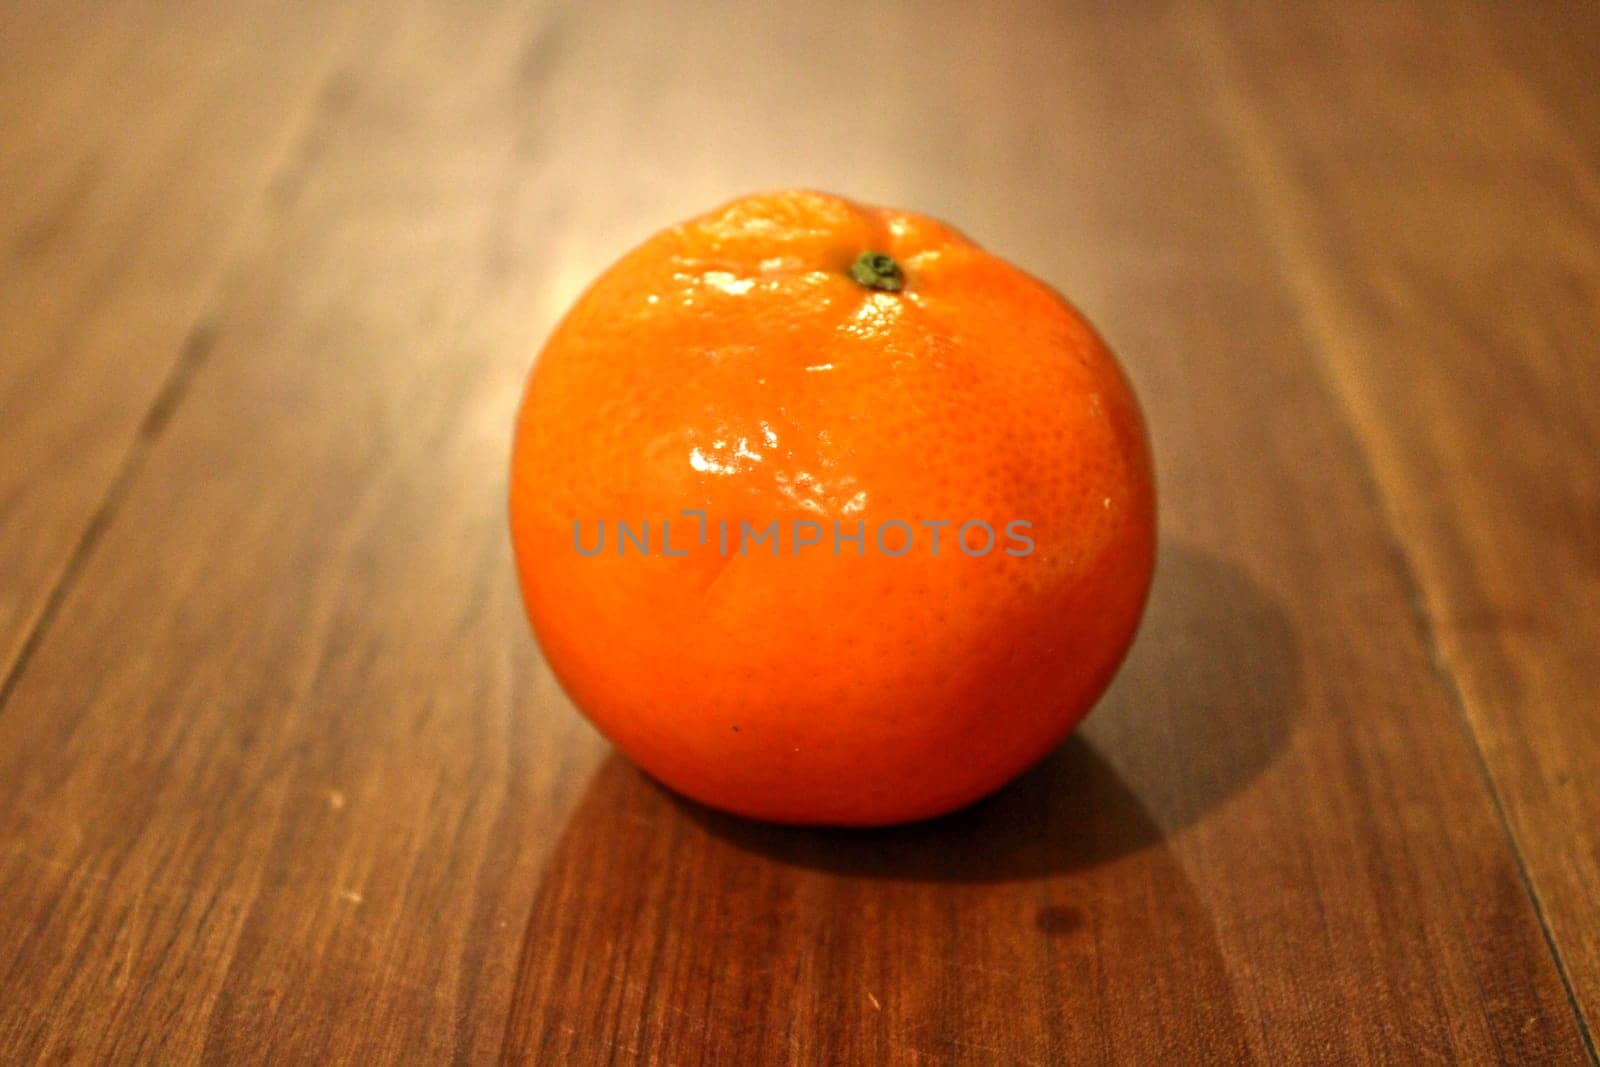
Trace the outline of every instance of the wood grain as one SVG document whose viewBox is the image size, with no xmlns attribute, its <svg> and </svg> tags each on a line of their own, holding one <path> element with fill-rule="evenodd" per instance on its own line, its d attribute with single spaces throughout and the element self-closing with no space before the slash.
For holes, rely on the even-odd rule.
<svg viewBox="0 0 1600 1067">
<path fill-rule="evenodd" d="M 74 37 L 20 4 L 0 12 L 14 66 L 0 70 L 0 100 L 40 118 L 0 132 L 0 175 L 26 193 L 0 208 L 9 266 L 0 320 L 19 339 L 0 354 L 0 551 L 9 615 L 0 616 L 0 1057 L 9 1062 L 883 1062 L 1592 1062 L 1596 831 L 1588 782 L 1600 764 L 1585 703 L 1596 645 L 1582 610 L 1594 595 L 1592 324 L 1595 131 L 1573 116 L 1575 49 L 1499 13 L 1372 9 L 923 5 L 633 8 L 410 3 L 364 9 L 120 8 Z M 938 213 L 1069 293 L 1112 339 L 1147 403 L 1163 496 L 1163 555 L 1147 622 L 1118 681 L 1081 735 L 1000 796 L 943 821 L 870 834 L 744 824 L 675 799 L 609 752 L 556 688 L 521 620 L 504 526 L 504 458 L 520 382 L 543 335 L 589 277 L 650 230 L 743 190 L 810 184 Z M 56 229 L 27 223 L 91 156 L 105 174 Z M 125 328 L 145 355 L 131 370 L 113 340 Z M 173 49 L 144 63 L 141 33 Z"/>
<path fill-rule="evenodd" d="M 75 555 L 98 530 L 96 515 L 137 453 L 139 434 L 159 421 L 191 365 L 205 356 L 207 306 L 232 255 L 258 231 L 266 183 L 292 150 L 343 42 L 355 27 L 352 12 L 318 7 L 286 20 L 269 5 L 251 2 L 207 9 L 124 4 L 6 5 L 3 35 L 6 62 L 0 76 L 0 255 L 5 281 L 0 287 L 0 455 L 0 660 L 0 681 L 6 678 Z"/>
<path fill-rule="evenodd" d="M 1600 1011 L 1600 802 L 1592 776 L 1600 761 L 1600 725 L 1594 689 L 1600 665 L 1600 397 L 1595 388 L 1600 320 L 1600 177 L 1591 165 L 1597 127 L 1574 127 L 1568 115 L 1576 96 L 1558 52 L 1535 81 L 1503 57 L 1527 54 L 1514 45 L 1546 19 L 1504 22 L 1453 10 L 1440 17 L 1351 6 L 1312 28 L 1256 14 L 1205 30 L 1236 132 L 1268 197 L 1264 207 L 1335 386 L 1368 448 L 1386 510 L 1410 558 L 1427 628 L 1478 742 L 1497 807 L 1501 807 L 1581 1011 L 1591 1022 Z M 1289 69 L 1268 59 L 1292 45 L 1315 60 Z M 1460 170 L 1451 177 L 1417 167 L 1416 159 L 1450 159 Z M 1571 30 L 1579 11 L 1552 9 L 1545 18 Z M 1274 176 L 1315 174 L 1316 186 L 1298 190 Z M 1419 58 L 1407 43 L 1427 35 L 1435 47 Z M 1316 101 L 1341 100 L 1337 119 Z"/>
</svg>

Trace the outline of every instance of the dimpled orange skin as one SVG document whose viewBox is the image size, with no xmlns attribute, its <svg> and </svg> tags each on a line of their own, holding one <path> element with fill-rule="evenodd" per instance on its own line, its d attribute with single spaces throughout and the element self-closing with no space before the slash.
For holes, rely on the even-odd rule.
<svg viewBox="0 0 1600 1067">
<path fill-rule="evenodd" d="M 1131 642 L 1153 573 L 1155 508 L 1149 447 L 1138 404 L 1107 346 L 1055 291 L 931 219 L 804 190 L 747 197 L 654 236 L 599 277 L 556 329 L 532 370 L 516 428 L 511 483 L 512 531 L 525 605 L 549 665 L 575 703 L 619 749 L 659 781 L 707 805 L 759 819 L 802 824 L 883 825 L 943 814 L 993 791 L 1047 754 L 1082 718 L 1105 688 Z M 887 253 L 903 268 L 904 289 L 885 293 L 852 279 L 851 266 L 863 251 Z M 996 533 L 989 553 L 969 556 L 953 543 L 958 525 L 984 520 Z M 878 527 L 891 519 L 912 526 L 912 548 L 896 558 L 878 550 Z M 649 553 L 618 551 L 615 522 L 649 523 Z M 739 552 L 741 522 L 756 532 L 780 522 L 779 556 L 764 541 Z M 817 523 L 821 544 L 795 547 L 795 520 Z M 1033 551 L 1009 537 L 1004 526 L 1024 520 Z M 899 552 L 906 531 L 889 526 L 883 544 Z M 865 530 L 865 551 L 833 537 Z M 937 554 L 924 522 L 944 520 Z M 984 547 L 982 528 L 968 528 L 969 547 Z M 719 547 L 720 522 L 729 523 L 729 553 Z"/>
</svg>

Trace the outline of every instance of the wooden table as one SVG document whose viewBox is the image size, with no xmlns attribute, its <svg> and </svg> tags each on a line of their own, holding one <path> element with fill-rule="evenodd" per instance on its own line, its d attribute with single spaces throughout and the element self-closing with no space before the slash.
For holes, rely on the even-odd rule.
<svg viewBox="0 0 1600 1067">
<path fill-rule="evenodd" d="M 194 4 L 6 3 L 0 36 L 0 1061 L 380 1063 L 509 1060 L 543 1063 L 1594 1062 L 1600 970 L 1600 7 L 1586 3 L 985 5 L 901 3 L 656 8 L 445 3 Z M 520 615 L 504 515 L 505 458 L 520 382 L 550 325 L 591 276 L 648 232 L 747 190 L 811 185 L 943 216 L 1071 295 L 1117 346 L 1151 418 L 1163 495 L 1162 561 L 1150 611 L 1130 661 L 1085 730 L 1011 790 L 952 819 L 884 833 L 797 831 L 742 824 L 677 802 L 611 753 L 552 683 Z"/>
</svg>

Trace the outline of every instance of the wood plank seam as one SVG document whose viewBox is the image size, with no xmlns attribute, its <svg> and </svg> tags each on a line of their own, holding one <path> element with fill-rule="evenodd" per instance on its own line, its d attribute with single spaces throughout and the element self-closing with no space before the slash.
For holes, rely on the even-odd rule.
<svg viewBox="0 0 1600 1067">
<path fill-rule="evenodd" d="M 268 209 L 285 198 L 285 187 L 302 176 L 319 133 L 319 117 L 325 100 L 349 79 L 347 47 L 328 64 L 297 124 L 284 139 L 280 157 L 269 165 L 254 202 L 241 211 L 231 248 L 219 263 L 200 311 L 178 348 L 178 352 L 143 414 L 104 492 L 30 623 L 12 662 L 0 665 L 0 715 L 4 715 L 10 695 L 37 647 L 47 635 L 62 604 L 118 508 L 146 456 L 188 393 L 188 386 L 215 342 L 217 306 L 230 291 L 232 278 L 248 260 L 251 235 L 258 237 L 270 214 Z"/>
<path fill-rule="evenodd" d="M 45 598 L 17 654 L 0 683 L 0 715 L 4 713 L 10 695 L 35 650 L 48 633 L 62 603 L 71 592 L 82 569 L 111 522 L 145 460 L 187 391 L 188 384 L 211 348 L 215 335 L 214 321 L 208 311 L 193 325 L 168 373 L 153 398 L 102 497 Z"/>
<path fill-rule="evenodd" d="M 1475 729 L 1456 674 L 1445 653 L 1412 558 L 1396 522 L 1390 488 L 1379 478 L 1371 458 L 1371 442 L 1336 364 L 1336 314 L 1328 309 L 1337 301 L 1314 256 L 1306 249 L 1293 216 L 1306 213 L 1299 191 L 1283 175 L 1289 171 L 1270 145 L 1269 126 L 1254 110 L 1215 16 L 1193 4 L 1182 8 L 1202 60 L 1198 65 L 1212 83 L 1225 129 L 1230 131 L 1243 166 L 1256 180 L 1251 183 L 1276 256 L 1282 263 L 1322 376 L 1342 420 L 1349 427 L 1362 459 L 1359 476 L 1368 483 L 1371 497 L 1379 509 L 1411 611 L 1428 652 L 1433 671 L 1456 714 L 1556 970 L 1590 1062 L 1600 1064 L 1595 1039 L 1546 916 L 1546 912 Z"/>
<path fill-rule="evenodd" d="M 152 351 L 149 372 L 107 442 L 110 457 L 76 502 L 81 511 L 63 531 L 56 543 L 73 546 L 52 566 L 42 567 L 10 631 L 0 636 L 0 713 L 27 658 L 54 616 L 61 588 L 82 560 L 91 526 L 110 517 L 106 504 L 129 463 L 137 436 L 160 431 L 189 372 L 180 366 L 187 346 L 206 339 L 196 326 L 210 320 L 254 241 L 259 240 L 278 201 L 279 177 L 305 150 L 331 84 L 338 83 L 363 25 L 374 13 L 353 8 L 339 19 L 331 46 L 305 74 L 305 92 L 284 99 L 280 123 L 267 130 L 259 165 L 253 172 L 260 179 L 210 237 L 214 259 L 196 270 L 196 284 L 181 316 L 173 320 L 172 344 Z M 88 285 L 78 294 L 66 325 L 48 355 L 53 360 L 70 360 L 90 320 L 102 313 L 102 305 L 116 298 L 118 272 L 127 270 L 115 257 L 88 275 Z M 143 208 L 115 228 L 113 245 L 137 247 L 161 221 L 152 206 L 163 201 L 161 186 L 136 185 Z M 197 109 L 187 119 L 196 136 L 174 140 L 148 169 L 153 175 L 205 141 L 207 112 Z M 31 242 L 47 242 L 54 238 L 53 222 L 28 235 Z M 162 349 L 174 352 L 166 366 L 156 361 Z"/>
</svg>

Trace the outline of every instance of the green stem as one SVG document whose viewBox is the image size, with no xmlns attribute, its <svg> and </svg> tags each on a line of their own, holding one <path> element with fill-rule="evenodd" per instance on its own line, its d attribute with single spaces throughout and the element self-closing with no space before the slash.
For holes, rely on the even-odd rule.
<svg viewBox="0 0 1600 1067">
<path fill-rule="evenodd" d="M 867 251 L 860 254 L 851 268 L 851 276 L 858 283 L 868 288 L 889 292 L 898 292 L 903 288 L 905 281 L 903 270 L 895 260 L 886 254 Z"/>
</svg>

